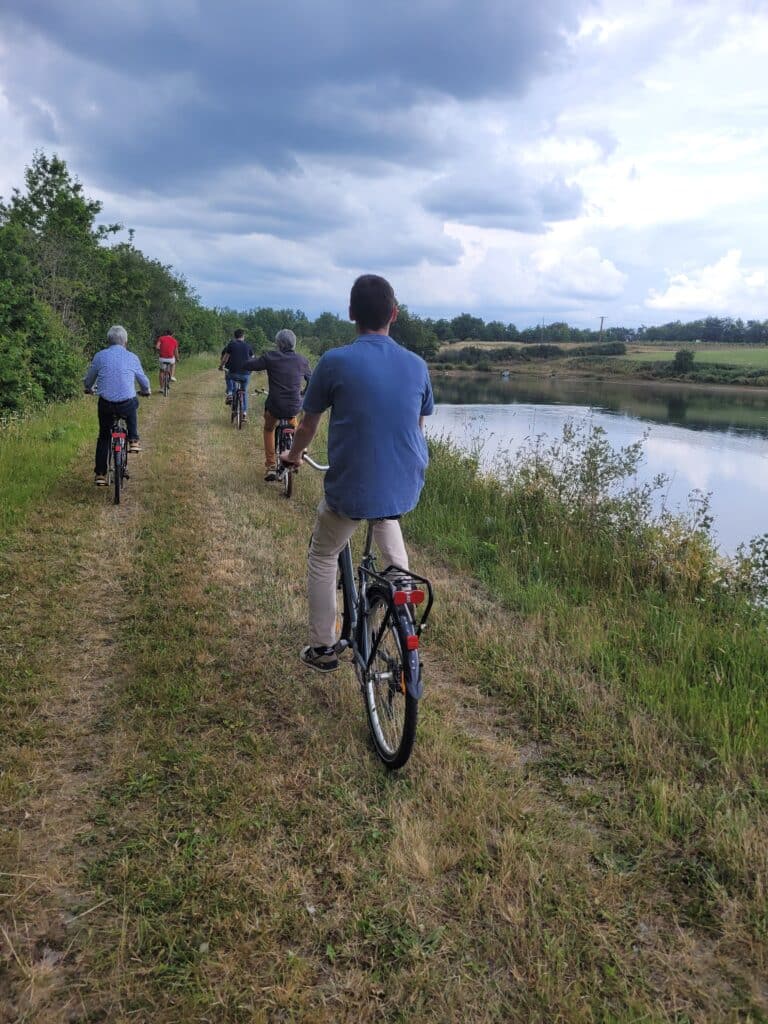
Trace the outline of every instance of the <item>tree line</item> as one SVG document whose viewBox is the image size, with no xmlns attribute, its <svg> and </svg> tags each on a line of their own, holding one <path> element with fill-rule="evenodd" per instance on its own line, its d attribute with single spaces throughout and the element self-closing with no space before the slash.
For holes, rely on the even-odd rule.
<svg viewBox="0 0 768 1024">
<path fill-rule="evenodd" d="M 261 307 L 243 311 L 204 307 L 188 282 L 173 268 L 145 256 L 134 244 L 132 230 L 127 240 L 117 240 L 123 225 L 97 223 L 102 204 L 86 196 L 82 186 L 59 157 L 36 152 L 25 174 L 25 189 L 14 189 L 9 199 L 0 201 L 0 414 L 30 409 L 44 401 L 68 399 L 78 393 L 85 363 L 103 345 L 106 331 L 112 323 L 122 323 L 128 331 L 131 346 L 143 359 L 151 354 L 156 336 L 167 331 L 179 337 L 185 354 L 216 349 L 241 325 L 256 350 L 264 350 L 283 326 L 293 329 L 309 350 L 318 356 L 328 348 L 349 343 L 355 336 L 355 326 L 331 312 L 323 312 L 313 321 L 300 310 Z M 557 322 L 524 328 L 463 313 L 449 320 L 419 317 L 402 304 L 391 333 L 398 342 L 431 360 L 446 343 L 470 340 L 546 346 L 574 343 L 581 345 L 652 341 L 768 344 L 768 322 L 712 317 L 687 323 L 677 321 L 657 327 L 612 327 L 602 332 Z"/>
</svg>

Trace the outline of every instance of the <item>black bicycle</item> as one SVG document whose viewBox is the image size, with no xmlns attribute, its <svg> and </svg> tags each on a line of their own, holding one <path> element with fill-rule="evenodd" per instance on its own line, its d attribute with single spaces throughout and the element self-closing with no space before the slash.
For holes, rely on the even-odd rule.
<svg viewBox="0 0 768 1024">
<path fill-rule="evenodd" d="M 245 383 L 240 380 L 236 379 L 232 381 L 233 386 L 231 408 L 231 424 L 241 430 L 245 419 Z"/>
<path fill-rule="evenodd" d="M 110 441 L 108 453 L 107 474 L 108 487 L 113 489 L 115 506 L 120 504 L 121 493 L 125 481 L 129 478 L 128 467 L 127 424 L 124 417 L 114 415 L 110 431 Z"/>
<path fill-rule="evenodd" d="M 422 666 L 419 651 L 419 640 L 433 606 L 433 589 L 428 579 L 392 564 L 382 572 L 377 572 L 372 547 L 374 526 L 378 519 L 367 522 L 366 540 L 362 557 L 355 570 L 349 541 L 338 557 L 338 587 L 342 592 L 343 605 L 336 651 L 350 650 L 363 697 L 371 736 L 377 755 L 388 769 L 399 769 L 408 761 L 415 740 L 419 701 L 423 693 Z M 305 454 L 303 458 L 313 468 L 322 471 L 328 470 Z"/>
<path fill-rule="evenodd" d="M 280 418 L 275 427 L 275 459 L 276 463 L 275 474 L 275 481 L 281 485 L 284 495 L 287 499 L 291 497 L 293 490 L 294 469 L 282 463 L 281 455 L 290 451 L 292 446 L 296 427 L 293 418 Z M 254 391 L 259 394 L 268 395 L 266 390 L 258 388 Z"/>
</svg>

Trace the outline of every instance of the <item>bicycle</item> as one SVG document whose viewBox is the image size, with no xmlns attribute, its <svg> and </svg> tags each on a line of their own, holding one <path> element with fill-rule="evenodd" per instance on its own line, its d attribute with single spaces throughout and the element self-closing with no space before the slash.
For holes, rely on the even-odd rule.
<svg viewBox="0 0 768 1024">
<path fill-rule="evenodd" d="M 128 469 L 127 426 L 125 418 L 114 414 L 110 432 L 110 443 L 108 452 L 107 475 L 108 487 L 113 489 L 115 506 L 120 504 L 121 491 L 125 480 L 129 479 Z"/>
<path fill-rule="evenodd" d="M 342 592 L 343 605 L 339 638 L 335 646 L 338 654 L 349 648 L 365 705 L 370 733 L 377 755 L 389 770 L 399 769 L 408 761 L 414 745 L 418 713 L 418 703 L 423 693 L 423 677 L 419 649 L 419 640 L 433 606 L 433 589 L 428 579 L 392 564 L 382 572 L 377 572 L 372 548 L 374 519 L 368 523 L 363 554 L 355 571 L 350 541 L 338 556 L 338 587 Z M 304 453 L 303 460 L 319 472 L 328 470 Z"/>
<path fill-rule="evenodd" d="M 233 387 L 231 394 L 232 398 L 231 407 L 231 423 L 241 430 L 245 417 L 244 403 L 245 401 L 245 382 L 236 379 L 232 381 Z"/>
<path fill-rule="evenodd" d="M 170 366 L 161 362 L 159 372 L 159 376 L 160 390 L 164 397 L 168 396 L 170 390 L 171 376 L 172 375 Z"/>
<path fill-rule="evenodd" d="M 276 482 L 282 486 L 283 494 L 287 500 L 292 496 L 294 469 L 282 463 L 281 455 L 289 451 L 292 447 L 295 429 L 293 418 L 280 418 L 275 428 L 275 438 Z M 267 395 L 268 391 L 256 387 L 255 393 Z"/>
</svg>

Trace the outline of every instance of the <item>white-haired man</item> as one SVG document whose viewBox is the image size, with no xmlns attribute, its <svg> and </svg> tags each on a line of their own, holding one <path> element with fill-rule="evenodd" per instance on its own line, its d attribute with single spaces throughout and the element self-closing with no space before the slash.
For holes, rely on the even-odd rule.
<svg viewBox="0 0 768 1024">
<path fill-rule="evenodd" d="M 135 385 L 138 381 L 141 394 L 150 395 L 150 382 L 137 355 L 127 350 L 127 331 L 120 324 L 110 327 L 107 336 L 108 346 L 96 353 L 84 377 L 84 388 L 88 394 L 96 387 L 99 396 L 98 405 L 99 432 L 95 458 L 95 482 L 97 486 L 107 486 L 106 478 L 111 426 L 114 415 L 126 418 L 129 452 L 141 452 L 138 430 L 138 402 Z"/>
<path fill-rule="evenodd" d="M 287 419 L 296 427 L 296 417 L 301 408 L 302 400 L 302 387 L 310 378 L 311 371 L 307 358 L 296 352 L 296 335 L 290 329 L 282 329 L 274 336 L 277 348 L 249 360 L 243 368 L 249 371 L 266 370 L 268 381 L 268 395 L 265 403 L 264 422 L 265 482 L 276 481 L 275 427 L 280 419 Z"/>
</svg>

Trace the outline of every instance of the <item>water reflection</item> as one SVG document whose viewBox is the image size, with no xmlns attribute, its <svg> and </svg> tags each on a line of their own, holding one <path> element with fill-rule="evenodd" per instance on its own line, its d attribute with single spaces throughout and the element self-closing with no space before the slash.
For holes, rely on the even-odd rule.
<svg viewBox="0 0 768 1024">
<path fill-rule="evenodd" d="M 435 374 L 433 380 L 436 400 L 440 403 L 457 404 L 512 404 L 589 406 L 606 412 L 632 416 L 652 422 L 679 424 L 695 430 L 743 430 L 768 438 L 768 396 L 767 392 L 717 388 L 712 389 L 609 380 L 604 381 L 552 376 L 542 377 L 513 376 L 506 380 L 494 375 L 457 377 Z"/>
<path fill-rule="evenodd" d="M 614 448 L 631 443 L 646 435 L 645 458 L 637 478 L 644 482 L 663 472 L 671 481 L 660 499 L 670 508 L 685 509 L 690 492 L 697 489 L 710 494 L 715 523 L 714 535 L 724 552 L 734 552 L 739 543 L 768 530 L 768 396 L 721 390 L 633 387 L 622 383 L 556 379 L 455 379 L 438 377 L 433 381 L 438 404 L 435 415 L 428 420 L 428 434 L 449 436 L 464 447 L 482 447 L 481 460 L 489 468 L 498 457 L 512 458 L 526 438 L 538 435 L 558 436 L 566 422 L 590 422 L 603 427 Z"/>
</svg>

